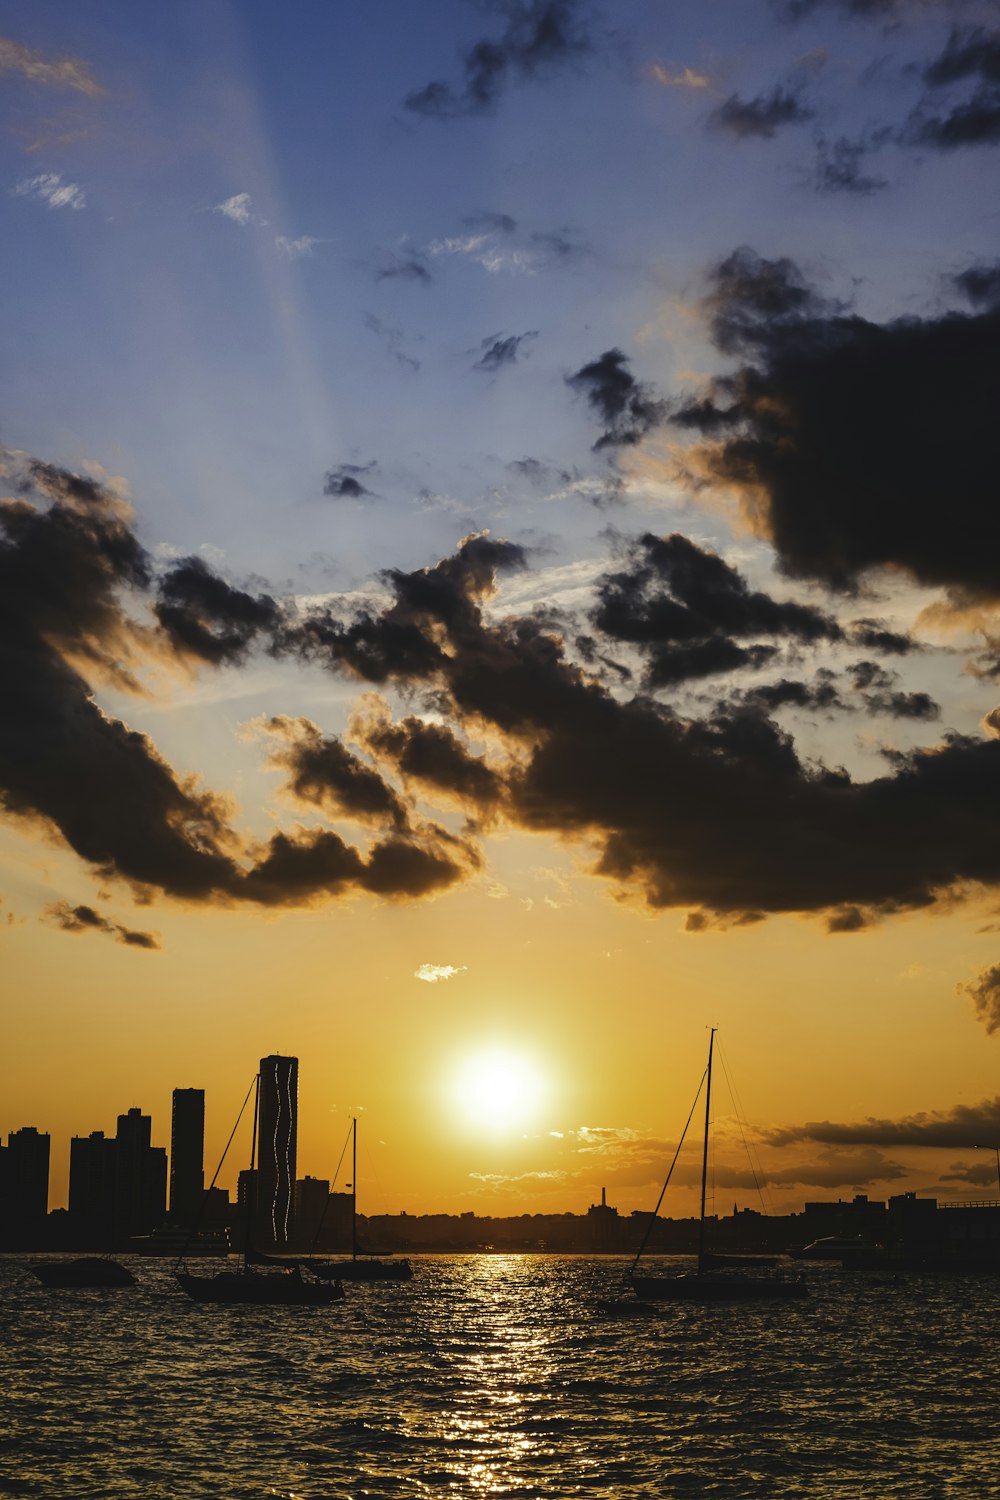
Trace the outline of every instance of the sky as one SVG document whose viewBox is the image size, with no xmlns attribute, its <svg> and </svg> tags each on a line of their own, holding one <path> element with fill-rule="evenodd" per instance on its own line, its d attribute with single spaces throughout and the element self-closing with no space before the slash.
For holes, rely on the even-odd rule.
<svg viewBox="0 0 1000 1500">
<path fill-rule="evenodd" d="M 604 1189 L 621 1212 L 651 1207 L 700 1082 L 710 1026 L 719 1027 L 711 1203 L 791 1212 L 808 1200 L 917 1191 L 947 1201 L 995 1195 L 1000 1171 L 1000 531 L 996 471 L 1000 313 L 1000 7 L 984 0 L 424 0 L 73 5 L 0 2 L 0 199 L 5 345 L 0 391 L 0 884 L 5 1010 L 0 1061 L 0 1134 L 31 1124 L 52 1134 L 51 1206 L 65 1204 L 69 1143 L 139 1104 L 166 1145 L 172 1087 L 205 1087 L 209 1179 L 261 1055 L 300 1057 L 299 1173 L 331 1177 L 356 1114 L 362 1212 L 582 1212 Z M 692 1136 L 663 1211 L 691 1212 L 699 1153 Z M 230 1187 L 250 1150 L 240 1136 L 218 1179 Z"/>
</svg>

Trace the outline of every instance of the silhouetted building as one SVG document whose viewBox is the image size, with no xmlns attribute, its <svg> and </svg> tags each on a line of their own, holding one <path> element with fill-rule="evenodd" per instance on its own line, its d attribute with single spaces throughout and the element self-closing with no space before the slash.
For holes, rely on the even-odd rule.
<svg viewBox="0 0 1000 1500">
<path fill-rule="evenodd" d="M 118 1116 L 116 1138 L 115 1209 L 115 1241 L 120 1244 L 137 1235 L 146 1235 L 159 1227 L 165 1217 L 167 1165 L 165 1149 L 150 1146 L 151 1119 L 134 1106 L 124 1115 Z"/>
<path fill-rule="evenodd" d="M 294 1212 L 294 1188 L 296 1177 L 298 1058 L 273 1055 L 260 1060 L 260 1081 L 257 1164 L 258 1175 L 257 1210 L 257 1233 L 262 1243 L 279 1248 L 287 1246 L 291 1237 Z"/>
<path fill-rule="evenodd" d="M 6 1146 L 0 1146 L 0 1217 L 4 1224 L 4 1241 L 30 1240 L 45 1223 L 48 1205 L 48 1186 L 50 1139 L 48 1133 L 41 1133 L 34 1127 L 25 1127 L 9 1134 Z"/>
<path fill-rule="evenodd" d="M 70 1145 L 69 1208 L 72 1233 L 80 1247 L 108 1249 L 113 1245 L 114 1235 L 117 1144 L 115 1139 L 106 1137 L 102 1131 L 94 1131 L 87 1137 L 72 1137 Z"/>
<path fill-rule="evenodd" d="M 198 1224 L 203 1208 L 204 1174 L 204 1089 L 174 1089 L 172 1096 L 169 1211 L 171 1219 L 178 1225 L 189 1228 Z"/>
<path fill-rule="evenodd" d="M 606 1196 L 606 1188 L 601 1188 L 601 1205 L 591 1205 L 588 1210 L 588 1220 L 593 1248 L 597 1251 L 610 1251 L 618 1248 L 619 1233 L 618 1209 L 607 1205 Z"/>
</svg>

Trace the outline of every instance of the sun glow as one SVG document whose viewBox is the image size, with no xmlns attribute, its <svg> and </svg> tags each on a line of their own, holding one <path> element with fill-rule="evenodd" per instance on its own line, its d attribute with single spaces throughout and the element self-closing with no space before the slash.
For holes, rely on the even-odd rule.
<svg viewBox="0 0 1000 1500">
<path fill-rule="evenodd" d="M 494 1048 L 468 1057 L 460 1064 L 454 1083 L 454 1099 L 467 1120 L 492 1130 L 501 1130 L 527 1124 L 536 1113 L 544 1092 L 542 1079 L 533 1061 L 511 1050 Z"/>
</svg>

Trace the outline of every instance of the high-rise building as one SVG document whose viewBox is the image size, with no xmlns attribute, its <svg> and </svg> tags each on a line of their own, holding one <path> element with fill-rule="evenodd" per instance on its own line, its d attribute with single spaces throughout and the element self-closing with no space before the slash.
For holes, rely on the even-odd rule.
<svg viewBox="0 0 1000 1500">
<path fill-rule="evenodd" d="M 74 1240 L 80 1247 L 107 1249 L 113 1244 L 114 1233 L 117 1144 L 115 1139 L 106 1137 L 102 1131 L 94 1131 L 87 1137 L 71 1138 L 70 1153 L 69 1203 Z"/>
<path fill-rule="evenodd" d="M 171 1219 L 178 1225 L 191 1228 L 198 1224 L 201 1215 L 204 1186 L 204 1090 L 193 1088 L 173 1089 L 169 1183 L 169 1211 Z"/>
<path fill-rule="evenodd" d="M 166 1153 L 164 1149 L 151 1147 L 151 1117 L 142 1114 L 139 1108 L 133 1107 L 124 1115 L 118 1116 L 116 1138 L 115 1230 L 116 1243 L 122 1244 L 132 1236 L 148 1234 L 162 1223 L 166 1208 Z"/>
<path fill-rule="evenodd" d="M 0 1217 L 3 1223 L 4 1242 L 28 1242 L 44 1227 L 48 1206 L 48 1189 L 50 1137 L 33 1127 L 25 1127 L 9 1134 L 6 1147 L 0 1145 Z"/>
<path fill-rule="evenodd" d="M 292 1233 L 296 1171 L 298 1058 L 273 1055 L 260 1060 L 260 1079 L 257 1152 L 257 1232 L 261 1242 L 279 1248 L 287 1247 Z"/>
</svg>

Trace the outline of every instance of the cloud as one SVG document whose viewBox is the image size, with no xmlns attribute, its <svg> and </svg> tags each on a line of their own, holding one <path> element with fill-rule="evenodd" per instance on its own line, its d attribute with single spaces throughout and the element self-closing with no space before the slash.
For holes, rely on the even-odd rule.
<svg viewBox="0 0 1000 1500">
<path fill-rule="evenodd" d="M 949 0 L 772 0 L 772 7 L 781 19 L 794 22 L 825 6 L 842 11 L 846 15 L 862 19 L 879 19 L 890 20 L 900 12 L 924 3 L 932 6 L 937 3 L 947 4 Z"/>
<path fill-rule="evenodd" d="M 268 759 L 271 766 L 285 769 L 289 774 L 286 788 L 299 803 L 323 809 L 337 817 L 401 829 L 409 827 L 409 810 L 397 792 L 373 769 L 351 752 L 337 736 L 324 736 L 318 726 L 303 717 L 272 716 L 259 722 L 260 729 L 281 743 Z"/>
<path fill-rule="evenodd" d="M 372 492 L 363 483 L 360 476 L 371 473 L 377 466 L 374 460 L 365 465 L 343 464 L 327 472 L 324 478 L 323 494 L 333 498 L 361 499 L 372 496 Z"/>
<path fill-rule="evenodd" d="M 811 697 L 781 681 L 729 701 L 714 698 L 700 718 L 632 686 L 622 644 L 650 659 L 659 646 L 746 649 L 842 645 L 824 612 L 754 590 L 725 560 L 680 536 L 637 538 L 604 589 L 588 636 L 543 598 L 534 607 L 496 608 L 500 580 L 528 564 L 523 546 L 476 532 L 430 567 L 385 570 L 374 596 L 296 605 L 232 586 L 202 562 L 184 558 L 159 578 L 133 531 L 131 511 L 108 485 L 23 455 L 6 454 L 5 477 L 15 497 L 0 503 L 0 797 L 7 812 L 54 831 L 102 878 L 192 903 L 306 906 L 363 894 L 395 901 L 429 896 L 469 879 L 483 867 L 475 836 L 483 826 L 544 833 L 586 848 L 592 873 L 653 909 L 688 908 L 700 926 L 756 921 L 770 912 L 823 913 L 833 931 L 854 931 L 878 919 L 1000 884 L 1000 736 L 945 733 L 930 747 L 882 751 L 882 772 L 867 782 L 798 755 L 793 738 L 768 716 L 777 707 L 831 707 L 832 677 L 814 676 Z M 180 657 L 203 667 L 239 665 L 252 649 L 324 669 L 349 682 L 387 686 L 422 707 L 396 722 L 380 699 L 366 699 L 351 725 L 352 747 L 302 717 L 271 715 L 263 724 L 288 793 L 314 817 L 360 822 L 366 843 L 356 848 L 331 827 L 284 827 L 259 844 L 239 834 L 231 802 L 172 769 L 149 738 L 101 711 L 94 690 L 106 682 L 135 693 L 142 663 Z M 867 658 L 852 665 L 850 679 L 859 696 L 896 694 L 895 676 Z M 467 824 L 459 836 L 416 811 L 417 798 L 460 807 Z M 881 621 L 864 619 L 851 626 L 882 635 Z M 790 304 L 777 285 L 778 312 Z"/>
<path fill-rule="evenodd" d="M 970 97 L 956 104 L 944 114 L 927 115 L 928 101 L 924 100 L 911 117 L 907 134 L 918 143 L 942 150 L 952 150 L 967 146 L 990 145 L 1000 142 L 1000 31 L 989 32 L 984 27 L 953 28 L 943 52 L 925 68 L 923 78 L 932 92 L 970 79 L 978 85 Z"/>
<path fill-rule="evenodd" d="M 484 39 L 476 43 L 463 57 L 463 80 L 459 87 L 437 79 L 405 96 L 404 107 L 417 115 L 445 119 L 484 113 L 492 109 L 512 80 L 545 78 L 590 51 L 592 44 L 582 25 L 578 0 L 511 0 L 504 8 L 508 18 L 507 28 L 498 39 Z"/>
<path fill-rule="evenodd" d="M 770 540 L 786 573 L 848 590 L 875 569 L 904 570 L 925 586 L 948 588 L 956 600 L 1000 598 L 1000 522 L 995 504 L 994 353 L 1000 329 L 1000 308 L 875 324 L 819 297 L 789 260 L 767 261 L 742 248 L 716 267 L 706 305 L 715 342 L 723 353 L 744 356 L 747 361 L 672 416 L 675 425 L 702 433 L 705 442 L 690 455 L 697 473 L 737 494 L 754 529 Z"/>
<path fill-rule="evenodd" d="M 588 403 L 606 425 L 606 430 L 593 445 L 595 452 L 607 447 L 637 444 L 654 428 L 666 420 L 669 408 L 666 402 L 656 397 L 649 386 L 636 380 L 628 367 L 628 358 L 620 349 L 612 348 L 565 379 L 568 386 L 585 395 Z"/>
<path fill-rule="evenodd" d="M 850 912 L 850 926 L 859 927 L 897 911 L 930 906 L 945 892 L 969 882 L 1000 883 L 999 740 L 949 734 L 931 749 L 885 753 L 888 772 L 868 782 L 853 782 L 846 772 L 800 763 L 791 738 L 754 705 L 717 703 L 706 719 L 686 719 L 642 694 L 620 700 L 567 656 L 567 643 L 546 613 L 484 620 L 483 607 L 495 591 L 496 569 L 523 564 L 521 549 L 476 536 L 434 568 L 384 574 L 391 602 L 343 621 L 320 609 L 294 631 L 297 648 L 311 660 L 365 680 L 433 692 L 436 709 L 456 726 L 506 742 L 510 760 L 488 768 L 502 777 L 501 816 L 513 826 L 587 842 L 595 849 L 593 871 L 626 891 L 641 892 L 650 908 L 685 906 L 742 921 L 775 911 Z M 401 755 L 410 733 L 384 743 Z"/>
<path fill-rule="evenodd" d="M 438 964 L 423 963 L 414 972 L 414 977 L 424 982 L 432 984 L 448 980 L 467 970 L 467 966 L 437 965 Z"/>
<path fill-rule="evenodd" d="M 257 216 L 253 210 L 251 195 L 246 192 L 240 192 L 214 206 L 214 212 L 220 213 L 231 221 L 242 227 L 246 227 L 252 224 L 257 225 L 264 225 L 267 221 Z"/>
<path fill-rule="evenodd" d="M 958 992 L 968 995 L 974 1002 L 977 1019 L 983 1023 L 989 1035 L 993 1035 L 1000 1031 L 1000 963 L 981 973 L 975 980 L 967 984 L 958 986 Z"/>
<path fill-rule="evenodd" d="M 804 1142 L 816 1142 L 833 1146 L 944 1147 L 968 1147 L 1000 1138 L 1000 1096 L 973 1106 L 957 1105 L 946 1111 L 925 1111 L 893 1120 L 869 1117 L 859 1123 L 809 1122 L 803 1125 L 776 1127 L 762 1131 L 762 1138 L 771 1145 L 784 1146 Z"/>
<path fill-rule="evenodd" d="M 775 654 L 773 646 L 739 646 L 734 639 L 765 635 L 811 644 L 842 639 L 842 629 L 833 618 L 810 606 L 778 601 L 759 591 L 751 591 L 742 577 L 717 555 L 702 549 L 679 533 L 661 539 L 648 533 L 630 544 L 628 567 L 597 579 L 598 604 L 592 620 L 605 636 L 637 645 L 647 656 L 646 685 L 653 688 L 743 667 L 760 668 Z"/>
<path fill-rule="evenodd" d="M 471 260 L 492 275 L 504 273 L 531 274 L 557 266 L 565 266 L 588 254 L 588 247 L 571 228 L 526 231 L 519 228 L 516 220 L 507 214 L 489 212 L 469 216 L 463 219 L 463 233 L 434 239 L 427 246 L 426 253 L 432 257 L 459 256 Z"/>
<path fill-rule="evenodd" d="M 322 239 L 312 236 L 305 235 L 295 238 L 276 236 L 275 244 L 280 254 L 285 258 L 291 260 L 311 256 L 316 246 L 322 243 Z"/>
<path fill-rule="evenodd" d="M 76 933 L 95 931 L 105 933 L 124 945 L 149 950 L 159 950 L 161 945 L 156 935 L 149 932 L 127 928 L 106 918 L 88 905 L 71 906 L 65 902 L 54 903 L 47 910 L 47 918 L 65 932 Z"/>
<path fill-rule="evenodd" d="M 491 814 L 504 796 L 503 776 L 484 760 L 473 755 L 449 726 L 411 716 L 392 723 L 387 705 L 379 700 L 352 722 L 352 730 L 379 760 L 388 762 L 405 778 L 446 797 L 472 806 L 481 814 Z"/>
<path fill-rule="evenodd" d="M 15 72 L 31 82 L 49 87 L 70 89 L 82 93 L 91 98 L 103 97 L 107 92 L 94 78 L 86 60 L 66 55 L 48 58 L 40 52 L 10 38 L 0 37 L 0 72 Z"/>
<path fill-rule="evenodd" d="M 201 557 L 191 556 L 173 565 L 160 579 L 154 613 L 165 634 L 178 654 L 214 665 L 242 662 L 259 638 L 277 627 L 280 612 L 277 603 L 268 595 L 255 596 L 231 586 L 209 567 Z"/>
<path fill-rule="evenodd" d="M 483 353 L 473 368 L 489 373 L 494 373 L 517 362 L 521 346 L 526 342 L 538 337 L 537 331 L 529 331 L 520 335 L 503 336 L 499 335 L 491 336 L 483 340 L 481 346 Z"/>
<path fill-rule="evenodd" d="M 803 103 L 798 93 L 786 87 L 776 86 L 770 93 L 745 100 L 736 94 L 729 96 L 709 117 L 708 123 L 711 127 L 743 139 L 754 137 L 771 139 L 779 129 L 787 125 L 803 123 L 814 117 L 814 111 Z"/>
<path fill-rule="evenodd" d="M 711 84 L 710 76 L 695 70 L 688 66 L 673 72 L 665 65 L 659 62 L 654 62 L 647 69 L 649 76 L 662 86 L 669 88 L 680 88 L 698 90 L 706 88 Z"/>
<path fill-rule="evenodd" d="M 86 196 L 84 191 L 78 184 L 64 183 L 59 175 L 54 173 L 46 173 L 19 181 L 14 190 L 16 195 L 36 198 L 46 203 L 50 209 L 67 208 L 78 211 L 86 207 Z"/>
<path fill-rule="evenodd" d="M 283 644 L 272 601 L 262 604 L 187 561 L 179 564 L 166 591 L 168 613 L 156 632 L 137 621 L 127 601 L 139 602 L 153 584 L 152 564 L 131 530 L 131 511 L 106 485 L 9 451 L 3 466 L 19 497 L 0 502 L 0 699 L 4 706 L 0 736 L 0 798 L 7 813 L 48 826 L 105 880 L 121 879 L 149 900 L 156 891 L 187 902 L 251 902 L 274 906 L 316 903 L 363 891 L 390 900 L 427 896 L 469 876 L 481 863 L 475 847 L 431 823 L 384 829 L 364 854 L 327 829 L 280 831 L 262 846 L 247 846 L 233 827 L 230 803 L 174 772 L 146 735 L 101 712 L 87 674 L 134 692 L 133 662 L 144 653 L 182 650 L 216 664 L 242 654 L 249 640 L 238 632 L 234 643 L 225 636 L 234 619 L 255 634 L 267 628 L 272 650 Z M 312 786 L 302 769 L 304 791 Z"/>
<path fill-rule="evenodd" d="M 382 255 L 375 270 L 375 279 L 379 281 L 395 279 L 429 285 L 433 279 L 421 253 L 414 251 L 406 254 L 386 253 Z"/>
<path fill-rule="evenodd" d="M 865 174 L 863 164 L 871 149 L 864 141 L 854 141 L 842 136 L 831 141 L 819 140 L 817 147 L 815 185 L 818 191 L 824 193 L 846 193 L 862 196 L 869 196 L 889 186 L 886 179 Z"/>
</svg>

